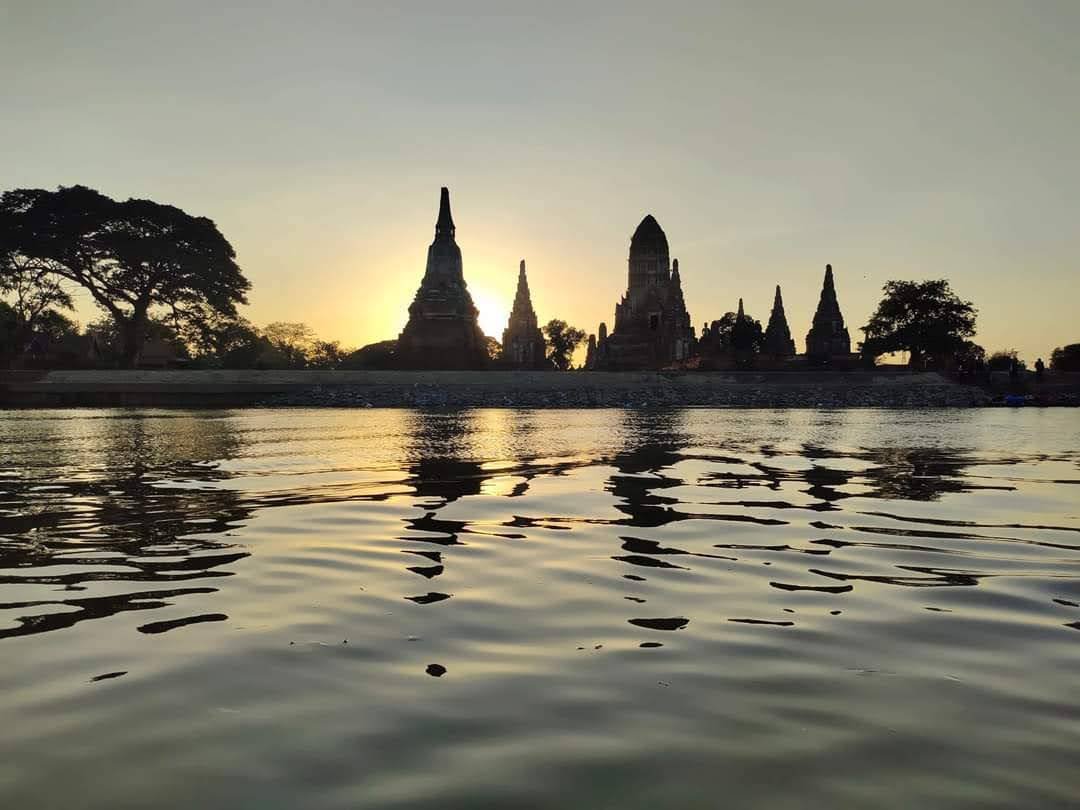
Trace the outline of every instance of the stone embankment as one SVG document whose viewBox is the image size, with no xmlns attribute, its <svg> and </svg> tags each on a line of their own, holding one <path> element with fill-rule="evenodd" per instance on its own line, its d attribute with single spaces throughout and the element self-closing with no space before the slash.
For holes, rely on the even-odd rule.
<svg viewBox="0 0 1080 810">
<path fill-rule="evenodd" d="M 386 385 L 324 385 L 272 395 L 262 403 L 271 406 L 482 408 L 634 408 L 679 407 L 758 408 L 872 408 L 976 407 L 991 404 L 991 398 L 983 389 L 952 384 L 944 380 L 912 382 L 897 380 L 882 382 L 851 380 L 841 385 L 825 379 L 814 382 L 782 382 L 676 381 L 653 379 L 634 385 L 586 383 L 574 386 L 544 387 L 510 385 L 497 387 L 475 383 L 444 385 L 425 383 Z"/>
<path fill-rule="evenodd" d="M 956 384 L 937 374 L 900 371 L 655 373 L 551 372 L 261 371 L 56 371 L 43 374 L 20 374 L 0 379 L 0 405 L 9 407 L 120 406 L 180 407 L 289 406 L 459 408 L 468 407 L 577 408 L 723 407 L 734 408 L 976 407 L 995 403 L 995 396 L 981 388 Z"/>
</svg>

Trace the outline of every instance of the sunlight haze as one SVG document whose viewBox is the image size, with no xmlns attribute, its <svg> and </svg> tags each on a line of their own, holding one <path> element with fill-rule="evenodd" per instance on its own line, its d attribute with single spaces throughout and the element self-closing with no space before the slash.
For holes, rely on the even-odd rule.
<svg viewBox="0 0 1080 810">
<path fill-rule="evenodd" d="M 0 70 L 4 74 L 0 159 L 4 188 L 85 184 L 115 198 L 147 197 L 215 219 L 254 286 L 244 315 L 256 324 L 304 320 L 322 337 L 356 346 L 398 336 L 423 272 L 443 184 L 449 187 L 465 271 L 485 332 L 500 338 L 523 257 L 541 324 L 554 316 L 594 333 L 625 290 L 629 237 L 645 213 L 656 215 L 680 264 L 686 300 L 695 328 L 746 301 L 748 313 L 767 320 L 774 286 L 781 283 L 792 333 L 801 352 L 827 261 L 833 264 L 840 304 L 855 343 L 887 280 L 944 277 L 980 310 L 976 339 L 990 351 L 1014 346 L 1030 361 L 1080 337 L 1076 324 L 1078 140 L 1079 4 L 1074 2 L 740 3 L 351 4 L 71 3 L 1 1 Z M 85 299 L 78 313 L 84 322 L 99 316 Z"/>
</svg>

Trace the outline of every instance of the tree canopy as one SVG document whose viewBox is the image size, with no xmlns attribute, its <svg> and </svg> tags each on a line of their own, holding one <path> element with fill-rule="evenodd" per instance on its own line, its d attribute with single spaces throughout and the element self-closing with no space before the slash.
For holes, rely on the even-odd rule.
<svg viewBox="0 0 1080 810">
<path fill-rule="evenodd" d="M 1055 371 L 1080 371 L 1080 343 L 1075 343 L 1061 347 L 1055 348 L 1051 355 L 1051 369 Z"/>
<path fill-rule="evenodd" d="M 119 202 L 81 185 L 56 190 L 20 189 L 3 193 L 0 201 L 0 274 L 10 282 L 18 274 L 35 273 L 39 284 L 47 281 L 62 291 L 66 285 L 82 287 L 113 320 L 122 340 L 121 362 L 126 366 L 135 365 L 144 344 L 152 310 L 162 311 L 178 325 L 213 314 L 235 317 L 237 304 L 245 303 L 250 284 L 237 265 L 233 248 L 210 219 L 192 216 L 173 206 L 135 198 Z"/>
<path fill-rule="evenodd" d="M 760 321 L 747 314 L 743 318 L 740 324 L 737 312 L 727 312 L 719 319 L 712 322 L 710 326 L 711 333 L 710 338 L 717 341 L 719 346 L 725 349 L 741 352 L 756 352 L 760 350 L 764 340 L 764 330 Z"/>
<path fill-rule="evenodd" d="M 861 327 L 866 336 L 861 348 L 865 357 L 872 358 L 896 352 L 909 352 L 909 364 L 914 367 L 940 365 L 957 353 L 967 351 L 968 339 L 974 335 L 977 311 L 971 302 L 961 300 L 952 290 L 946 279 L 921 281 L 888 281 L 883 288 L 884 296 L 866 326 Z"/>
<path fill-rule="evenodd" d="M 542 328 L 548 342 L 548 358 L 557 370 L 566 370 L 570 368 L 573 354 L 579 345 L 587 338 L 583 330 L 570 326 L 566 321 L 558 319 L 552 319 Z"/>
<path fill-rule="evenodd" d="M 1026 370 L 1026 362 L 1020 358 L 1017 349 L 1002 349 L 994 352 L 988 357 L 986 362 L 989 369 L 993 371 L 1011 371 L 1014 365 L 1019 371 Z"/>
</svg>

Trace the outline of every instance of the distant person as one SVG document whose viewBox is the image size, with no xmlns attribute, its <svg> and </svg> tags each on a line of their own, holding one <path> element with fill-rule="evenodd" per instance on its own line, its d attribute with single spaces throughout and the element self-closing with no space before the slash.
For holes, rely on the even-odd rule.
<svg viewBox="0 0 1080 810">
<path fill-rule="evenodd" d="M 1038 382 L 1042 382 L 1044 375 L 1045 370 L 1045 366 L 1044 362 L 1042 358 L 1038 358 L 1035 363 L 1035 369 L 1036 379 Z"/>
<path fill-rule="evenodd" d="M 1010 379 L 1014 381 L 1018 380 L 1020 368 L 1018 359 L 1014 357 L 1010 361 L 1009 371 Z"/>
</svg>

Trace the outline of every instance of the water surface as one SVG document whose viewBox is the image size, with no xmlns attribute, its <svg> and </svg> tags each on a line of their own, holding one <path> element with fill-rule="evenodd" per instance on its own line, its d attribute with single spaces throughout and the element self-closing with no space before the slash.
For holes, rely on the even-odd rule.
<svg viewBox="0 0 1080 810">
<path fill-rule="evenodd" d="M 1080 789 L 1080 420 L 1078 411 L 470 411 L 460 413 L 372 410 L 123 411 L 10 411 L 0 419 L 0 807 L 203 807 L 1027 807 L 1077 806 Z"/>
</svg>

